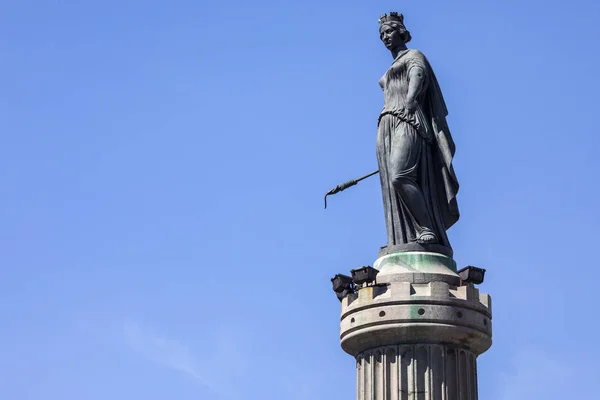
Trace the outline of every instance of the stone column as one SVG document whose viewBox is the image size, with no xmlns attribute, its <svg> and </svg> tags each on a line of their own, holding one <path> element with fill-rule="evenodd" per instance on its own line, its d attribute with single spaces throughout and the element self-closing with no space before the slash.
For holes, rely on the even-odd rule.
<svg viewBox="0 0 600 400">
<path fill-rule="evenodd" d="M 427 400 L 440 399 L 466 399 L 473 400 L 477 399 L 477 377 L 476 356 L 470 351 L 460 348 L 454 348 L 442 345 L 402 345 L 398 346 L 388 346 L 365 351 L 357 356 L 357 400 L 373 400 L 377 399 L 396 400 L 422 399 Z"/>
<path fill-rule="evenodd" d="M 357 400 L 477 400 L 477 367 L 476 358 L 491 346 L 491 298 L 472 286 L 461 286 L 452 260 L 449 256 L 433 253 L 413 253 L 407 254 L 393 254 L 381 258 L 373 265 L 381 270 L 374 285 L 360 288 L 357 294 L 351 294 L 342 300 L 341 335 L 342 349 L 356 358 L 357 374 Z"/>
</svg>

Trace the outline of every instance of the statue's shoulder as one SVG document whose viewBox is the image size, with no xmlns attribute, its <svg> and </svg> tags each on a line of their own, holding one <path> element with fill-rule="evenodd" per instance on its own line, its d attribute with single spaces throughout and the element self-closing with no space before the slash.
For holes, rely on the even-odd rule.
<svg viewBox="0 0 600 400">
<path fill-rule="evenodd" d="M 408 57 L 417 59 L 426 60 L 426 58 L 424 54 L 419 50 L 415 49 L 409 49 L 407 53 L 407 55 Z"/>
<path fill-rule="evenodd" d="M 426 70 L 430 70 L 430 64 L 428 60 L 424 54 L 420 51 L 416 49 L 409 49 L 406 55 L 406 62 L 411 65 L 415 65 L 420 67 Z"/>
</svg>

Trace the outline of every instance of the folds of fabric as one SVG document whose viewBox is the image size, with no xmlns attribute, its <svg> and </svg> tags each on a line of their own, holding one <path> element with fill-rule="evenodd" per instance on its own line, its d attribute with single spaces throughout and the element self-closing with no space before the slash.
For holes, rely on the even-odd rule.
<svg viewBox="0 0 600 400">
<path fill-rule="evenodd" d="M 431 230 L 437 238 L 439 244 L 450 247 L 445 231 L 460 218 L 456 198 L 459 186 L 452 165 L 455 147 L 446 122 L 447 110 L 438 83 L 429 63 L 421 52 L 414 50 L 408 50 L 399 54 L 392 65 L 380 81 L 384 94 L 385 103 L 379 118 L 377 141 L 377 155 L 379 166 L 388 239 L 388 245 L 393 245 L 413 242 L 417 240 L 424 230 Z M 394 188 L 394 184 L 399 179 L 422 193 L 431 226 L 425 227 L 420 225 L 414 213 Z M 414 113 L 407 112 L 405 107 L 409 84 L 409 73 L 412 68 L 420 68 L 423 72 L 423 88 L 417 100 L 418 105 Z"/>
</svg>

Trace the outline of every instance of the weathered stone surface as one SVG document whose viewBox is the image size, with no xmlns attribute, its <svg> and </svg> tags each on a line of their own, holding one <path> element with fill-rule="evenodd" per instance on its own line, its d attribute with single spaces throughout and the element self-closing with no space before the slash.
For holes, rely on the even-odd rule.
<svg viewBox="0 0 600 400">
<path fill-rule="evenodd" d="M 436 281 L 426 284 L 414 284 L 406 282 L 392 282 L 388 284 L 363 288 L 358 293 L 347 296 L 342 302 L 341 331 L 341 346 L 346 352 L 354 356 L 364 351 L 377 347 L 400 344 L 441 344 L 454 345 L 468 348 L 477 355 L 486 351 L 491 345 L 492 331 L 490 301 L 489 296 L 480 294 L 477 288 L 465 286 L 456 287 L 440 281 Z"/>
<path fill-rule="evenodd" d="M 357 400 L 477 400 L 477 367 L 475 354 L 462 348 L 431 344 L 423 345 L 410 345 L 388 346 L 369 350 L 359 354 L 356 358 L 357 386 Z"/>
<path fill-rule="evenodd" d="M 433 281 L 441 281 L 456 286 L 460 284 L 460 278 L 456 272 L 456 262 L 449 256 L 431 252 L 421 252 L 413 251 L 411 252 L 403 252 L 388 254 L 377 259 L 373 266 L 380 271 L 377 277 L 377 283 L 406 282 L 418 284 L 426 284 Z"/>
<path fill-rule="evenodd" d="M 352 294 L 343 299 L 342 306 L 340 338 L 342 349 L 357 359 L 357 400 L 363 400 L 431 400 L 477 400 L 476 357 L 490 348 L 492 342 L 491 297 L 472 286 L 457 286 L 444 281 L 456 275 L 454 261 L 447 256 L 430 253 L 394 254 L 380 258 L 374 265 L 381 267 L 376 285 L 360 288 L 356 294 Z M 427 270 L 432 279 L 427 283 L 416 283 L 409 273 L 420 274 Z M 405 268 L 413 268 L 415 272 L 407 272 Z"/>
</svg>

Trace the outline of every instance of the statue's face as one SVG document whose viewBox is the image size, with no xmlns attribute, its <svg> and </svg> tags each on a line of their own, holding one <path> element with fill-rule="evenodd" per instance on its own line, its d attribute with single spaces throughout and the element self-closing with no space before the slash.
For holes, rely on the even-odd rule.
<svg viewBox="0 0 600 400">
<path fill-rule="evenodd" d="M 392 50 L 396 48 L 405 44 L 403 35 L 393 26 L 389 24 L 382 24 L 380 28 L 380 39 L 389 50 Z"/>
</svg>

